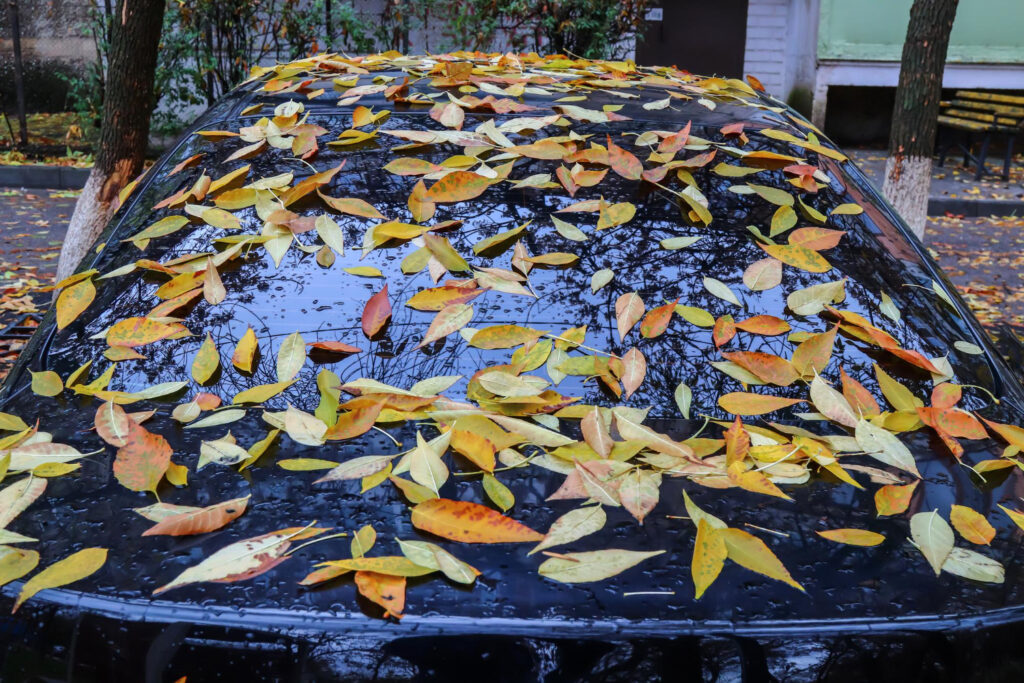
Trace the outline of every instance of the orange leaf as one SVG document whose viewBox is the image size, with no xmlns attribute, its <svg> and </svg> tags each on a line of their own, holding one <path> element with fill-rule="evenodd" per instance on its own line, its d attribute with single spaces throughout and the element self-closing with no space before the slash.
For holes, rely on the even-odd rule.
<svg viewBox="0 0 1024 683">
<path fill-rule="evenodd" d="M 615 305 L 617 328 L 621 338 L 622 340 L 643 316 L 645 309 L 644 303 L 640 296 L 635 292 L 631 292 L 622 295 L 618 298 Z"/>
<path fill-rule="evenodd" d="M 963 538 L 971 543 L 987 545 L 995 538 L 996 531 L 983 515 L 969 507 L 955 504 L 951 506 L 950 521 Z"/>
<path fill-rule="evenodd" d="M 478 348 L 491 350 L 510 348 L 533 341 L 543 336 L 546 332 L 516 325 L 497 325 L 484 328 L 476 332 L 470 340 L 468 345 Z"/>
<path fill-rule="evenodd" d="M 127 488 L 134 491 L 154 491 L 169 466 L 172 449 L 168 442 L 160 435 L 151 433 L 133 421 L 129 420 L 129 431 L 124 439 L 125 444 L 117 451 L 113 465 L 113 472 L 118 481 Z"/>
<path fill-rule="evenodd" d="M 324 341 L 322 342 L 308 342 L 307 346 L 317 349 L 330 352 L 342 354 L 350 354 L 362 352 L 360 348 L 342 342 L 334 341 Z"/>
<path fill-rule="evenodd" d="M 167 517 L 145 531 L 142 536 L 163 535 L 180 536 L 207 533 L 223 527 L 243 514 L 246 509 L 250 496 L 226 501 L 199 509 L 185 512 Z"/>
<path fill-rule="evenodd" d="M 626 391 L 627 400 L 639 387 L 642 383 L 646 375 L 647 365 L 644 355 L 637 349 L 633 346 L 622 358 L 624 369 L 621 378 L 622 384 Z"/>
<path fill-rule="evenodd" d="M 417 528 L 451 540 L 469 543 L 499 543 L 538 542 L 545 536 L 524 525 L 489 508 L 472 502 L 443 499 L 432 499 L 420 503 L 413 508 L 411 517 L 413 525 Z"/>
<path fill-rule="evenodd" d="M 718 404 L 723 410 L 735 415 L 760 415 L 772 412 L 802 402 L 801 400 L 744 392 L 730 392 L 719 397 Z"/>
<path fill-rule="evenodd" d="M 791 233 L 788 242 L 791 245 L 804 247 L 816 251 L 828 249 L 832 248 L 838 245 L 842 237 L 846 234 L 845 231 L 828 229 L 819 227 L 808 227 L 795 230 Z"/>
<path fill-rule="evenodd" d="M 842 383 L 842 393 L 855 412 L 864 416 L 869 417 L 879 415 L 881 411 L 877 402 L 869 391 L 860 383 L 848 375 L 842 367 L 840 367 L 840 372 Z"/>
<path fill-rule="evenodd" d="M 446 203 L 464 201 L 476 198 L 486 190 L 491 184 L 490 179 L 475 173 L 467 171 L 455 171 L 444 176 L 436 182 L 426 191 L 425 198 L 429 201 L 439 203 Z"/>
<path fill-rule="evenodd" d="M 401 619 L 405 604 L 406 578 L 402 576 L 393 576 L 367 571 L 357 571 L 354 578 L 359 594 L 385 609 L 385 617 L 392 616 Z"/>
<path fill-rule="evenodd" d="M 487 472 L 493 471 L 495 466 L 495 454 L 496 450 L 494 444 L 485 437 L 474 432 L 460 429 L 452 429 L 451 447 L 459 453 Z"/>
<path fill-rule="evenodd" d="M 131 419 L 121 407 L 111 402 L 106 402 L 97 409 L 95 417 L 95 427 L 98 435 L 107 443 L 118 448 L 123 447 L 131 430 Z"/>
<path fill-rule="evenodd" d="M 325 195 L 318 191 L 318 194 L 327 205 L 338 212 L 350 215 L 367 218 L 384 220 L 385 218 L 377 209 L 367 202 L 361 199 L 355 198 L 336 198 Z"/>
<path fill-rule="evenodd" d="M 943 382 L 933 388 L 931 396 L 932 406 L 936 408 L 952 408 L 962 399 L 962 391 L 960 386 L 947 382 Z"/>
<path fill-rule="evenodd" d="M 371 339 L 380 332 L 390 319 L 392 311 L 390 302 L 388 298 L 388 287 L 386 283 L 382 290 L 372 296 L 366 305 L 361 317 L 361 324 L 365 335 Z"/>
<path fill-rule="evenodd" d="M 426 186 L 423 180 L 419 180 L 410 193 L 407 203 L 407 205 L 414 219 L 418 222 L 423 223 L 433 218 L 436 211 L 436 204 L 428 199 Z"/>
<path fill-rule="evenodd" d="M 336 423 L 328 429 L 324 436 L 325 440 L 339 440 L 350 439 L 362 435 L 371 429 L 383 407 L 384 403 L 380 402 L 344 413 L 339 416 Z"/>
<path fill-rule="evenodd" d="M 768 336 L 774 336 L 786 333 L 791 329 L 790 325 L 786 322 L 774 316 L 768 315 L 757 315 L 740 322 L 735 323 L 736 328 L 750 333 Z"/>
<path fill-rule="evenodd" d="M 827 366 L 832 356 L 835 337 L 839 326 L 835 325 L 831 330 L 823 333 L 812 334 L 795 349 L 792 358 L 792 363 L 801 376 L 810 376 L 816 373 L 821 373 Z"/>
<path fill-rule="evenodd" d="M 887 485 L 880 488 L 875 492 L 875 501 L 877 513 L 880 516 L 903 514 L 907 509 L 918 483 L 915 481 L 906 485 Z"/>
<path fill-rule="evenodd" d="M 652 309 L 648 312 L 641 324 L 641 335 L 646 338 L 654 338 L 659 336 L 664 332 L 671 321 L 675 307 L 679 300 L 678 296 L 675 301 Z"/>
<path fill-rule="evenodd" d="M 419 311 L 440 311 L 451 304 L 467 303 L 481 294 L 486 290 L 462 286 L 451 286 L 447 285 L 439 287 L 423 290 L 415 294 L 406 301 L 406 305 Z"/>
<path fill-rule="evenodd" d="M 991 421 L 981 417 L 981 419 L 988 428 L 995 432 L 1011 445 L 1024 450 L 1024 429 L 1018 426 Z"/>
<path fill-rule="evenodd" d="M 787 360 L 771 354 L 761 352 L 739 351 L 737 352 L 723 352 L 722 356 L 752 373 L 763 381 L 782 386 L 788 386 L 798 379 L 800 375 L 795 367 Z"/>
<path fill-rule="evenodd" d="M 731 315 L 724 315 L 716 320 L 713 328 L 712 335 L 715 346 L 718 348 L 729 342 L 736 334 L 737 328 Z"/>
<path fill-rule="evenodd" d="M 743 463 L 734 461 L 728 468 L 728 478 L 743 489 L 756 493 L 791 500 L 791 498 L 779 489 L 775 484 L 759 471 L 751 469 L 745 471 Z"/>
<path fill-rule="evenodd" d="M 625 178 L 632 180 L 640 180 L 642 176 L 643 170 L 642 164 L 636 156 L 624 149 L 614 144 L 609 135 L 607 138 L 609 160 L 609 164 L 616 173 Z"/>
<path fill-rule="evenodd" d="M 746 458 L 750 448 L 750 438 L 744 427 L 742 421 L 737 416 L 732 424 L 723 434 L 726 450 L 726 458 L 728 466 L 740 462 Z"/>
</svg>

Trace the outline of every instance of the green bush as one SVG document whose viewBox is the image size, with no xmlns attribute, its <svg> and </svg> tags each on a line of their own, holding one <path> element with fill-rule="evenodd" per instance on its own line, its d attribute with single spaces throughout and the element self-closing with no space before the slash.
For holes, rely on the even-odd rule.
<svg viewBox="0 0 1024 683">
<path fill-rule="evenodd" d="M 350 2 L 339 0 L 169 0 L 164 20 L 155 84 L 153 134 L 164 136 L 176 133 L 196 107 L 208 106 L 249 75 L 250 68 L 257 64 L 297 58 L 323 50 L 358 53 L 395 49 L 409 52 L 411 34 L 419 30 L 441 39 L 442 45 L 428 46 L 432 51 L 509 49 L 565 54 L 588 58 L 616 58 L 625 38 L 636 31 L 653 0 L 387 0 L 379 17 L 361 17 Z M 89 23 L 84 29 L 93 39 L 100 59 L 83 72 L 66 77 L 71 107 L 87 120 L 100 122 L 109 44 L 110 17 L 101 1 L 92 0 Z"/>
</svg>

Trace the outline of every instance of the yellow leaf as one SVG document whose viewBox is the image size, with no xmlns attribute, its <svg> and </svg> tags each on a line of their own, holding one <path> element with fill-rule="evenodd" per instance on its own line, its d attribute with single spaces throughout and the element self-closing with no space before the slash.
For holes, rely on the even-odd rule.
<svg viewBox="0 0 1024 683">
<path fill-rule="evenodd" d="M 63 383 L 59 375 L 53 371 L 45 371 L 41 372 L 31 372 L 32 377 L 31 386 L 34 393 L 41 396 L 51 397 L 59 395 L 64 389 Z"/>
<path fill-rule="evenodd" d="M 219 367 L 220 361 L 220 357 L 211 335 L 208 332 L 206 338 L 202 344 L 193 362 L 191 370 L 192 376 L 198 384 L 204 384 L 212 377 Z"/>
<path fill-rule="evenodd" d="M 803 587 L 794 580 L 786 568 L 762 540 L 740 529 L 727 528 L 720 531 L 728 551 L 728 558 L 733 561 L 750 570 L 787 584 L 799 590 L 804 591 Z"/>
<path fill-rule="evenodd" d="M 11 612 L 15 613 L 23 603 L 41 590 L 60 587 L 87 577 L 102 567 L 107 557 L 107 549 L 101 548 L 86 548 L 71 555 L 47 567 L 27 581 L 22 588 Z"/>
<path fill-rule="evenodd" d="M 831 530 L 817 531 L 817 534 L 826 539 L 834 542 L 848 545 L 863 546 L 876 546 L 880 544 L 886 539 L 882 534 L 861 529 L 844 528 Z"/>
<path fill-rule="evenodd" d="M 356 266 L 352 267 L 348 267 L 344 268 L 344 271 L 350 274 L 363 277 L 383 277 L 382 273 L 378 268 L 370 266 Z"/>
<path fill-rule="evenodd" d="M 277 395 L 293 384 L 296 380 L 280 382 L 255 386 L 236 394 L 233 400 L 233 404 L 248 403 L 261 403 Z"/>
<path fill-rule="evenodd" d="M 695 587 L 695 599 L 699 600 L 706 590 L 715 580 L 719 576 L 728 555 L 728 550 L 724 540 L 718 529 L 713 528 L 705 519 L 699 519 L 691 567 L 691 573 Z"/>
<path fill-rule="evenodd" d="M 94 300 L 96 291 L 92 279 L 86 279 L 70 286 L 61 291 L 56 303 L 56 318 L 58 329 L 63 329 L 76 319 L 80 314 L 86 310 L 90 303 Z"/>
<path fill-rule="evenodd" d="M 232 356 L 232 363 L 235 367 L 244 372 L 252 372 L 252 367 L 254 356 L 257 350 L 257 342 L 255 334 L 252 328 L 248 328 L 236 346 Z"/>
</svg>

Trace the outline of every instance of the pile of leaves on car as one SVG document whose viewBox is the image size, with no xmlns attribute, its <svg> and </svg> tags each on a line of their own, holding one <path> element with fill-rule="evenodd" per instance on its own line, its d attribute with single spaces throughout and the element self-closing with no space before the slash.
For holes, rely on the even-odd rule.
<svg viewBox="0 0 1024 683">
<path fill-rule="evenodd" d="M 965 392 L 946 357 L 930 358 L 844 306 L 846 279 L 829 279 L 829 252 L 844 240 L 841 219 L 862 214 L 856 202 L 815 209 L 811 199 L 831 181 L 820 161 L 847 162 L 810 124 L 760 94 L 758 81 L 698 77 L 676 69 L 533 55 L 452 54 L 427 58 L 387 54 L 357 58 L 323 55 L 254 71 L 250 83 L 281 100 L 270 112 L 253 105 L 240 129 L 197 132 L 240 165 L 218 178 L 207 174 L 152 207 L 172 212 L 129 237 L 142 256 L 110 273 L 86 269 L 58 284 L 55 324 L 63 330 L 88 309 L 98 289 L 139 270 L 164 275 L 148 315 L 118 320 L 101 332 L 109 367 L 93 378 L 92 360 L 65 378 L 50 370 L 33 374 L 31 389 L 39 395 L 93 397 L 95 430 L 118 482 L 131 491 L 165 493 L 137 511 L 143 536 L 203 534 L 223 528 L 247 512 L 249 496 L 195 508 L 172 503 L 174 494 L 216 468 L 249 468 L 281 439 L 324 450 L 324 458 L 279 459 L 279 476 L 315 477 L 363 491 L 392 486 L 408 501 L 412 525 L 437 541 L 396 539 L 401 554 L 374 553 L 377 532 L 369 525 L 352 531 L 349 555 L 310 567 L 303 585 L 352 579 L 362 595 L 401 618 L 407 578 L 433 574 L 472 585 L 481 572 L 458 557 L 460 544 L 524 544 L 545 580 L 572 583 L 608 580 L 667 549 L 568 551 L 577 540 L 602 533 L 610 508 L 623 508 L 641 525 L 658 505 L 664 479 L 680 478 L 728 497 L 732 488 L 788 500 L 787 489 L 825 475 L 837 486 L 865 487 L 854 475 L 871 479 L 878 516 L 902 516 L 921 480 L 915 457 L 897 434 L 930 429 L 957 459 L 965 452 L 961 440 L 993 439 L 1005 446 L 1003 458 L 973 464 L 977 472 L 1019 467 L 1024 431 L 958 407 Z M 474 299 L 533 296 L 531 270 L 567 273 L 582 266 L 570 246 L 633 221 L 637 205 L 605 201 L 600 188 L 610 181 L 654 186 L 678 204 L 680 224 L 704 229 L 716 220 L 715 207 L 694 176 L 709 169 L 734 192 L 769 207 L 771 223 L 751 228 L 749 238 L 764 252 L 741 275 L 748 292 L 784 291 L 788 319 L 766 314 L 737 318 L 650 293 L 626 292 L 614 300 L 615 331 L 625 353 L 606 352 L 588 339 L 586 326 L 546 331 L 516 324 L 474 325 Z M 347 250 L 361 251 L 362 262 L 341 276 L 379 281 L 345 340 L 308 342 L 295 330 L 276 348 L 276 379 L 224 397 L 205 389 L 218 372 L 250 377 L 260 344 L 251 327 L 227 348 L 202 329 L 188 329 L 176 312 L 203 298 L 213 310 L 230 297 L 218 271 L 233 260 L 266 255 L 278 266 L 290 249 L 328 268 Z M 308 353 L 359 354 L 386 332 L 396 306 L 421 312 L 420 348 L 445 343 L 507 353 L 505 363 L 477 369 L 474 375 L 425 377 L 411 386 L 391 386 L 372 377 L 340 377 L 326 368 L 318 372 L 319 405 L 309 413 L 282 399 L 309 365 Z M 647 378 L 646 344 L 684 328 L 703 330 L 721 358 L 713 367 L 736 381 L 736 389 L 715 398 L 730 420 L 706 420 L 707 429 L 680 441 L 645 423 L 649 409 L 627 404 Z M 42 424 L 3 413 L 0 470 L 0 585 L 30 575 L 40 562 L 31 538 L 18 534 L 18 515 L 46 493 L 48 478 L 73 475 L 86 453 L 52 440 Z M 955 540 L 987 545 L 997 532 L 980 512 L 956 504 L 950 509 L 918 512 L 909 518 L 909 538 L 933 569 L 979 581 L 1002 582 L 1003 566 Z M 683 493 L 695 540 L 691 565 L 694 598 L 711 588 L 727 560 L 802 591 L 801 582 L 761 538 L 703 510 Z M 176 576 L 151 577 L 155 595 L 192 583 L 247 581 L 286 560 L 298 545 L 346 534 L 282 519 L 281 528 L 222 547 Z M 380 136 L 401 141 L 401 151 L 383 169 L 407 183 L 407 201 L 399 215 L 383 215 L 371 196 L 332 196 L 329 188 L 346 163 L 317 168 L 321 148 L 344 153 Z M 460 253 L 448 238 L 462 226 L 448 211 L 507 185 L 566 197 L 563 208 L 490 234 Z M 773 114 L 776 126 L 728 123 L 710 139 L 697 136 L 687 121 L 637 134 L 597 137 L 576 132 L 581 125 L 627 122 L 685 101 L 704 107 L 739 106 Z M 266 425 L 265 438 L 241 444 L 230 434 L 203 442 L 199 453 L 175 453 L 166 439 L 145 426 L 155 411 L 131 412 L 131 403 L 184 393 L 170 415 L 187 428 L 220 427 L 257 413 Z M 204 338 L 191 362 L 192 381 L 162 383 L 134 393 L 108 389 L 119 362 L 144 359 L 147 349 Z M 931 395 L 919 395 L 875 364 L 879 396 L 854 379 L 833 352 L 837 335 L 932 377 Z M 499 479 L 510 470 L 535 472 L 553 500 L 577 504 L 539 530 L 516 521 L 516 495 Z M 105 564 L 108 550 L 93 546 L 68 555 L 28 577 L 13 608 L 38 592 L 87 577 Z M 414 425 L 416 439 L 391 453 L 331 460 L 332 445 L 396 427 Z M 146 257 L 147 246 L 198 225 L 223 231 L 206 252 L 159 262 Z M 402 249 L 404 275 L 428 273 L 433 284 L 407 296 L 373 264 L 385 247 Z M 304 161 L 314 171 L 299 180 L 290 172 L 254 177 L 247 162 L 276 148 Z M 430 112 L 425 126 L 412 130 L 382 127 L 392 112 L 359 104 L 366 96 Z M 308 121 L 304 101 L 334 97 L 351 122 L 340 135 Z M 874 547 L 886 539 L 868 528 L 819 529 L 820 542 Z M 588 405 L 557 387 L 571 374 L 599 387 L 606 402 Z M 445 497 L 454 470 L 481 488 L 485 504 Z M 541 231 L 561 235 L 567 250 L 530 254 L 524 236 Z M 735 287 L 707 275 L 702 284 L 724 307 L 740 306 Z M 690 421 L 692 389 L 682 382 L 670 410 Z M 777 337 L 782 355 L 744 349 L 748 339 Z M 793 409 L 815 429 L 777 423 L 764 416 Z M 585 274 L 594 293 L 617 278 L 610 268 Z M 346 244 L 339 222 L 362 225 L 362 244 Z M 663 239 L 665 251 L 687 250 L 700 236 Z M 418 150 L 451 150 L 443 164 L 417 157 Z M 749 148 L 751 136 L 769 140 L 789 153 Z M 171 174 L 202 167 L 202 153 L 182 161 Z M 818 279 L 808 287 L 789 287 L 787 272 Z M 621 104 L 587 106 L 594 93 L 621 99 Z M 880 312 L 896 321 L 901 312 L 883 295 Z M 798 388 L 797 399 L 762 392 L 773 387 Z M 548 170 L 526 176 L 516 170 L 522 161 Z M 773 186 L 757 182 L 760 173 L 784 178 Z M 1003 508 L 1024 529 L 1024 512 Z M 467 115 L 489 114 L 471 130 Z M 239 214 L 256 211 L 259 229 Z M 635 102 L 638 91 L 662 95 Z"/>
</svg>

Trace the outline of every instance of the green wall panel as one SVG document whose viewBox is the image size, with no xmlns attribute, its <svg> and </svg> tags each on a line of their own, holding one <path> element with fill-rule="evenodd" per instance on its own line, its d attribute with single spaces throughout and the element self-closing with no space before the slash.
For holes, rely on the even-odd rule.
<svg viewBox="0 0 1024 683">
<path fill-rule="evenodd" d="M 818 39 L 818 58 L 828 60 L 898 61 L 901 56 L 912 0 L 822 0 Z M 949 61 L 967 63 L 1024 63 L 1024 0 L 960 0 L 949 47 Z"/>
</svg>

